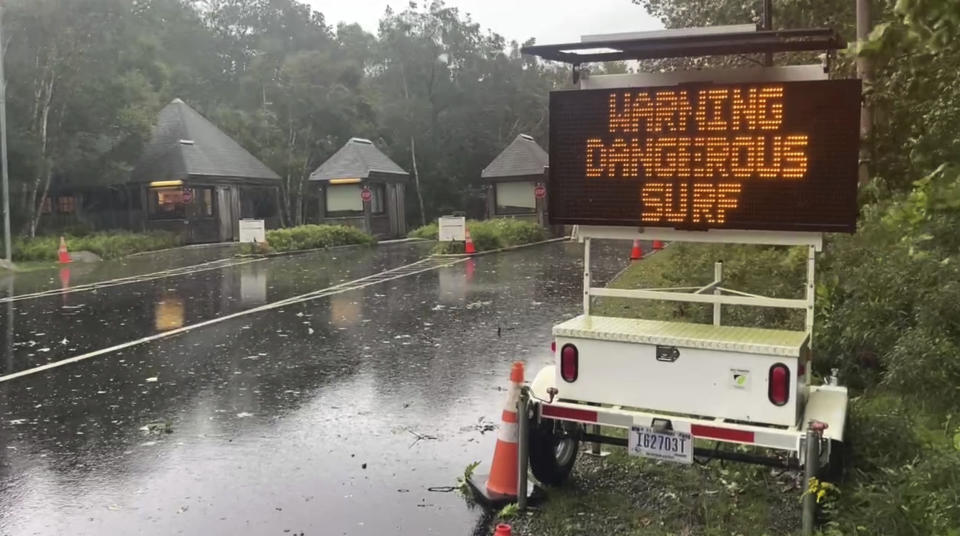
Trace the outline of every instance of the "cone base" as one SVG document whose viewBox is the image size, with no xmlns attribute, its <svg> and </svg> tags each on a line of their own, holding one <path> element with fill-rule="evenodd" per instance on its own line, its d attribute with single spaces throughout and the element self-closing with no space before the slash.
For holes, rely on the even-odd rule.
<svg viewBox="0 0 960 536">
<path fill-rule="evenodd" d="M 518 496 L 501 494 L 488 491 L 486 484 L 489 478 L 489 474 L 481 474 L 475 473 L 466 481 L 469 487 L 478 501 L 485 506 L 494 507 L 501 507 L 507 504 L 516 502 Z M 527 491 L 528 505 L 535 502 L 542 498 L 542 494 L 539 489 L 535 487 L 532 481 L 528 478 Z"/>
</svg>

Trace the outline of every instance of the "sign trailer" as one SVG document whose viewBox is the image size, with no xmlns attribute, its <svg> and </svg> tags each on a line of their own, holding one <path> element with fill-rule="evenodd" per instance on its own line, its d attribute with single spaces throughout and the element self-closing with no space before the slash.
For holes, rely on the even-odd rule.
<svg viewBox="0 0 960 536">
<path fill-rule="evenodd" d="M 580 43 L 526 47 L 523 52 L 573 64 L 576 89 L 550 94 L 550 134 L 549 213 L 552 224 L 573 224 L 584 247 L 583 314 L 554 326 L 554 365 L 543 368 L 520 399 L 521 437 L 518 490 L 526 489 L 526 462 L 539 482 L 556 486 L 569 476 L 581 441 L 624 446 L 634 455 L 687 464 L 698 458 L 717 458 L 804 470 L 808 479 L 837 469 L 847 413 L 847 392 L 833 373 L 823 386 L 812 382 L 815 260 L 825 232 L 855 231 L 861 85 L 859 80 L 827 80 L 829 61 L 824 65 L 640 74 L 584 76 L 583 62 L 733 54 L 824 51 L 828 60 L 847 44 L 831 29 L 765 31 L 736 26 L 585 37 Z M 802 298 L 772 298 L 725 287 L 722 262 L 716 262 L 712 279 L 700 286 L 668 289 L 617 289 L 592 286 L 590 252 L 593 239 L 649 240 L 806 247 L 807 267 Z M 711 324 L 598 316 L 590 311 L 595 296 L 708 304 L 714 309 Z M 729 305 L 793 309 L 805 312 L 804 329 L 790 330 L 724 325 L 722 308 Z M 812 531 L 814 500 L 804 496 L 804 534 Z M 605 428 L 623 428 L 627 437 L 603 434 Z"/>
</svg>

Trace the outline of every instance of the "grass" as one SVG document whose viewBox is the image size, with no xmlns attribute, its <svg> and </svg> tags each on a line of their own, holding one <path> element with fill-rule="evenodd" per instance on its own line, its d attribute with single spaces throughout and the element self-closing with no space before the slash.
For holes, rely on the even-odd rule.
<svg viewBox="0 0 960 536">
<path fill-rule="evenodd" d="M 266 238 L 270 248 L 278 252 L 295 251 L 356 244 L 371 245 L 376 243 L 375 237 L 357 228 L 343 225 L 314 225 L 313 224 L 267 231 Z"/>
<path fill-rule="evenodd" d="M 716 460 L 708 465 L 681 466 L 629 456 L 624 449 L 611 447 L 611 455 L 605 458 L 581 456 L 568 483 L 562 487 L 547 489 L 547 498 L 532 515 L 498 515 L 494 522 L 507 522 L 513 525 L 515 535 L 578 536 L 584 534 L 604 534 L 630 536 L 698 535 L 715 536 L 767 534 L 775 535 L 796 533 L 800 520 L 799 498 L 802 492 L 799 481 L 790 473 L 777 473 L 765 468 L 740 464 L 723 465 Z"/>
<path fill-rule="evenodd" d="M 466 223 L 477 251 L 485 251 L 499 249 L 542 241 L 546 239 L 546 234 L 543 228 L 535 223 L 508 218 L 481 221 L 471 220 Z M 432 240 L 436 240 L 438 236 L 438 223 L 432 223 L 409 232 L 408 237 Z M 433 252 L 440 254 L 451 254 L 464 253 L 464 242 L 445 242 L 435 245 Z"/>
<path fill-rule="evenodd" d="M 139 233 L 124 231 L 106 231 L 87 234 L 81 236 L 65 235 L 69 251 L 89 251 L 105 259 L 114 259 L 139 252 L 171 248 L 180 245 L 179 237 L 172 233 L 158 231 Z M 45 235 L 32 238 L 19 237 L 13 241 L 13 260 L 18 263 L 25 261 L 57 261 L 60 235 Z"/>
</svg>

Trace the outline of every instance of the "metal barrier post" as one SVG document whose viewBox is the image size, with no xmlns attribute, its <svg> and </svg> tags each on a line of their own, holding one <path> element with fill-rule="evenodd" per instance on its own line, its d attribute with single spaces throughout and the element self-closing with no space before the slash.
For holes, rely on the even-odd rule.
<svg viewBox="0 0 960 536">
<path fill-rule="evenodd" d="M 806 434 L 804 476 L 805 487 L 802 506 L 802 536 L 812 536 L 815 522 L 816 504 L 816 494 L 810 492 L 810 483 L 816 477 L 819 467 L 819 457 L 820 435 L 819 431 L 814 428 L 813 423 L 809 423 Z"/>
<path fill-rule="evenodd" d="M 529 437 L 529 407 L 530 398 L 529 387 L 524 386 L 521 390 L 520 396 L 518 402 L 518 409 L 517 413 L 518 417 L 518 471 L 517 504 L 519 511 L 524 511 L 527 506 L 527 484 Z"/>
</svg>

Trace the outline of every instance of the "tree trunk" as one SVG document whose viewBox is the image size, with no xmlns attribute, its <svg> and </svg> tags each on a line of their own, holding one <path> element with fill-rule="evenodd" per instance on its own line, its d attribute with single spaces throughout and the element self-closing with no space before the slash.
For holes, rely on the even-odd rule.
<svg viewBox="0 0 960 536">
<path fill-rule="evenodd" d="M 52 176 L 51 163 L 47 153 L 48 145 L 48 128 L 54 85 L 54 76 L 52 72 L 49 79 L 44 82 L 44 97 L 40 110 L 36 132 L 39 137 L 40 149 L 38 159 L 41 165 L 37 173 L 31 190 L 29 228 L 29 234 L 31 238 L 35 237 L 38 226 L 43 213 L 42 208 L 49 192 L 50 181 Z"/>
<path fill-rule="evenodd" d="M 415 138 L 411 135 L 410 142 L 410 147 L 412 167 L 420 212 L 421 226 L 426 225 L 426 217 L 419 176 L 417 165 L 415 143 Z"/>
</svg>

